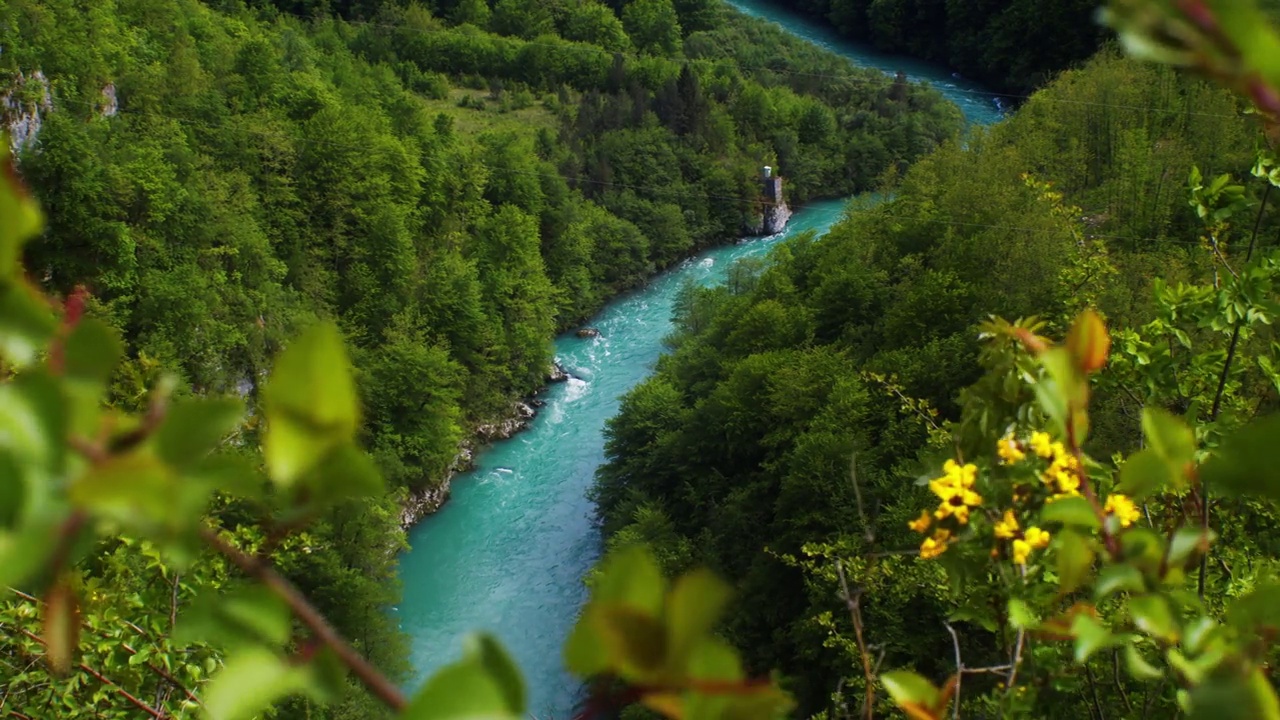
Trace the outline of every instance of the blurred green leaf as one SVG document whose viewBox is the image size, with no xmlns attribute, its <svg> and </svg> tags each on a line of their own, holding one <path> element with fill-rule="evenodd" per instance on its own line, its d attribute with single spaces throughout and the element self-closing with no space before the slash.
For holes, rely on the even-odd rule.
<svg viewBox="0 0 1280 720">
<path fill-rule="evenodd" d="M 1254 422 L 1225 439 L 1214 456 L 1201 467 L 1200 474 L 1202 481 L 1214 490 L 1234 495 L 1257 495 L 1273 499 L 1280 499 L 1280 463 L 1275 461 L 1274 449 L 1280 446 L 1280 414 L 1275 414 Z"/>
<path fill-rule="evenodd" d="M 1038 626 L 1040 621 L 1027 603 L 1020 599 L 1016 598 L 1011 598 L 1008 602 L 1008 615 L 1010 624 L 1016 629 L 1032 629 Z"/>
<path fill-rule="evenodd" d="M 176 467 L 185 468 L 199 461 L 239 425 L 244 412 L 243 403 L 236 398 L 199 398 L 178 400 L 169 408 L 163 423 L 156 432 L 157 453 L 162 460 Z"/>
<path fill-rule="evenodd" d="M 920 706 L 931 708 L 937 705 L 941 696 L 941 691 L 925 678 L 911 671 L 894 671 L 881 674 L 880 680 L 892 699 L 899 707 L 910 706 Z"/>
<path fill-rule="evenodd" d="M 248 647 L 240 650 L 228 656 L 222 669 L 212 677 L 203 693 L 203 700 L 206 716 L 211 720 L 249 720 L 260 716 L 261 712 L 282 698 L 305 691 L 308 687 L 310 679 L 307 667 L 290 664 L 268 649 L 261 647 Z"/>
<path fill-rule="evenodd" d="M 332 449 L 320 464 L 307 474 L 306 483 L 313 490 L 312 499 L 321 503 L 330 503 L 345 499 L 375 495 L 385 488 L 384 478 L 372 458 L 353 443 L 345 443 Z"/>
<path fill-rule="evenodd" d="M 656 560 L 644 546 L 636 545 L 616 550 L 604 559 L 600 568 L 600 573 L 593 588 L 592 601 L 624 604 L 648 616 L 657 617 L 662 614 L 666 584 Z"/>
<path fill-rule="evenodd" d="M 1057 570 L 1059 578 L 1059 592 L 1063 595 L 1069 594 L 1082 585 L 1092 569 L 1095 554 L 1089 539 L 1070 529 L 1058 533 L 1055 541 L 1057 552 Z"/>
<path fill-rule="evenodd" d="M 457 720 L 470 719 L 500 720 L 505 719 L 522 720 L 525 713 L 525 688 L 518 669 L 498 642 L 490 637 L 481 635 L 468 638 L 463 659 L 442 669 L 429 679 L 424 686 L 412 700 L 402 716 L 405 720 Z"/>
<path fill-rule="evenodd" d="M 242 647 L 282 646 L 291 636 L 291 615 L 286 605 L 267 588 L 255 585 L 242 587 L 229 592 L 221 592 L 216 589 L 210 589 L 199 595 L 179 618 L 178 625 L 174 632 L 174 641 L 181 643 L 206 642 L 217 647 L 238 651 Z"/>
<path fill-rule="evenodd" d="M 1118 592 L 1143 592 L 1146 588 L 1145 581 L 1141 572 L 1132 565 L 1125 563 L 1115 563 L 1106 565 L 1101 571 L 1095 586 L 1095 597 L 1100 600 Z"/>
<path fill-rule="evenodd" d="M 1128 608 L 1136 626 L 1142 631 L 1156 639 L 1168 643 L 1177 643 L 1181 633 L 1179 625 L 1168 603 L 1167 599 L 1157 593 L 1129 597 Z"/>
<path fill-rule="evenodd" d="M 52 672 L 57 675 L 64 675 L 70 671 L 79 646 L 80 620 L 79 604 L 75 593 L 64 578 L 59 578 L 50 588 L 44 598 L 42 635 L 46 652 L 45 656 Z"/>
<path fill-rule="evenodd" d="M 79 321 L 66 339 L 64 347 L 65 370 L 68 377 L 86 380 L 100 384 L 107 383 L 123 354 L 123 344 L 116 330 L 99 320 L 91 318 L 84 318 Z"/>
<path fill-rule="evenodd" d="M 1257 628 L 1267 627 L 1280 630 L 1280 584 L 1261 584 L 1245 595 L 1234 600 L 1227 607 L 1227 620 L 1232 626 L 1249 633 L 1256 632 Z"/>
<path fill-rule="evenodd" d="M 36 290 L 23 281 L 0 282 L 0 352 L 6 360 L 19 367 L 24 367 L 35 361 L 52 337 L 57 327 L 57 321 L 52 309 Z"/>
<path fill-rule="evenodd" d="M 1168 564 L 1171 568 L 1185 566 L 1189 561 L 1197 558 L 1208 551 L 1211 544 L 1217 536 L 1212 530 L 1196 527 L 1182 527 L 1175 532 L 1170 542 L 1168 553 Z"/>
<path fill-rule="evenodd" d="M 7 133 L 0 133 L 0 217 L 6 221 L 0 224 L 0 285 L 20 274 L 20 263 L 23 245 L 41 231 L 44 221 L 41 211 L 30 195 L 22 185 L 14 165 Z"/>
<path fill-rule="evenodd" d="M 663 626 L 659 621 L 626 605 L 610 604 L 599 608 L 595 628 L 608 654 L 610 666 L 618 669 L 624 677 L 631 679 L 647 678 L 660 670 L 667 655 L 667 645 Z"/>
<path fill-rule="evenodd" d="M 669 595 L 666 616 L 668 654 L 672 661 L 683 665 L 694 647 L 713 629 L 731 595 L 729 586 L 708 570 L 698 569 L 685 574 L 678 579 Z"/>
<path fill-rule="evenodd" d="M 1190 462 L 1194 459 L 1197 447 L 1194 433 L 1183 420 L 1162 409 L 1154 407 L 1144 407 L 1142 418 L 1143 431 L 1148 445 L 1162 458 L 1176 466 L 1180 466 Z"/>
<path fill-rule="evenodd" d="M 1117 490 L 1129 496 L 1137 502 L 1160 492 L 1166 487 L 1173 485 L 1177 476 L 1167 461 L 1152 448 L 1147 448 L 1129 456 L 1121 467 Z"/>
<path fill-rule="evenodd" d="M 1163 562 L 1165 549 L 1164 538 L 1147 528 L 1132 527 L 1119 536 L 1122 556 L 1139 569 L 1150 576 L 1155 576 Z"/>
<path fill-rule="evenodd" d="M 134 526 L 150 527 L 163 525 L 172 520 L 175 478 L 170 468 L 144 448 L 124 455 L 111 456 L 103 462 L 88 466 L 83 474 L 70 486 L 69 495 L 72 502 L 97 516 L 106 517 Z"/>
<path fill-rule="evenodd" d="M 1073 619 L 1071 628 L 1072 634 L 1075 639 L 1074 650 L 1074 657 L 1076 662 L 1082 664 L 1086 663 L 1090 657 L 1099 651 L 1107 648 L 1114 644 L 1116 639 L 1108 628 L 1101 624 L 1098 620 L 1088 613 L 1078 613 Z"/>
<path fill-rule="evenodd" d="M 1147 661 L 1135 644 L 1127 643 L 1124 650 L 1125 654 L 1126 667 L 1130 675 L 1139 681 L 1150 681 L 1162 678 L 1164 673 Z"/>
<path fill-rule="evenodd" d="M 352 371 L 341 336 L 336 326 L 329 322 L 312 326 L 289 345 L 279 356 L 264 394 L 268 424 L 263 446 L 263 451 L 272 480 L 285 487 L 292 486 L 301 476 L 322 461 L 332 450 L 353 440 L 359 424 L 358 398 Z"/>
<path fill-rule="evenodd" d="M 1085 498 L 1078 496 L 1074 496 L 1049 501 L 1044 506 L 1041 512 L 1041 522 L 1046 523 L 1057 523 L 1094 530 L 1100 527 L 1100 522 L 1093 508 Z"/>
<path fill-rule="evenodd" d="M 1190 700 L 1191 707 L 1190 716 L 1191 720 L 1280 720 L 1280 705 L 1275 690 L 1261 669 L 1254 668 L 1246 675 L 1233 674 L 1210 677 L 1202 684 L 1192 690 Z"/>
</svg>

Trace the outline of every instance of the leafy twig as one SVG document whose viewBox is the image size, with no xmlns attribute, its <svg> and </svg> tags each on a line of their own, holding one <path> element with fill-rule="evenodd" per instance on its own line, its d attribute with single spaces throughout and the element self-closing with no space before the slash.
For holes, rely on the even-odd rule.
<svg viewBox="0 0 1280 720">
<path fill-rule="evenodd" d="M 299 591 L 291 583 L 260 559 L 245 553 L 229 543 L 210 528 L 205 527 L 200 530 L 204 541 L 248 575 L 256 579 L 285 602 L 297 618 L 310 630 L 314 637 L 334 652 L 340 661 L 351 670 L 370 692 L 389 708 L 398 712 L 403 710 L 407 705 L 404 695 L 389 679 L 349 645 Z"/>
</svg>

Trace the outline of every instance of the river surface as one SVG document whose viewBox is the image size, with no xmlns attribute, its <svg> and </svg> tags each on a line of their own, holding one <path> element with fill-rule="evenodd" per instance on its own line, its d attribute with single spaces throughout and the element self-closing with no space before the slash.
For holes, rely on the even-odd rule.
<svg viewBox="0 0 1280 720">
<path fill-rule="evenodd" d="M 548 388 L 540 397 L 546 402 L 530 429 L 478 452 L 475 469 L 454 479 L 452 498 L 441 510 L 410 531 L 411 549 L 399 559 L 404 596 L 395 612 L 411 642 L 412 690 L 429 674 L 460 656 L 464 634 L 477 630 L 495 633 L 513 653 L 530 687 L 530 712 L 540 720 L 563 720 L 571 716 L 581 686 L 562 670 L 560 648 L 586 596 L 582 576 L 599 558 L 601 544 L 586 494 L 604 457 L 602 433 L 607 419 L 617 413 L 620 397 L 652 372 L 671 326 L 674 298 L 687 280 L 710 286 L 722 282 L 729 266 L 740 258 L 763 255 L 782 238 L 810 229 L 822 234 L 843 215 L 846 199 L 813 202 L 797 211 L 784 233 L 707 251 L 652 279 L 645 287 L 615 299 L 589 323 L 602 334 L 590 340 L 568 335 L 556 339 L 557 360 L 574 378 Z M 988 124 L 1001 118 L 995 96 L 941 68 L 917 61 L 874 53 L 805 18 L 758 0 L 733 0 L 730 4 L 751 15 L 774 21 L 798 36 L 848 58 L 854 63 L 929 82 L 960 106 L 970 124 Z"/>
</svg>

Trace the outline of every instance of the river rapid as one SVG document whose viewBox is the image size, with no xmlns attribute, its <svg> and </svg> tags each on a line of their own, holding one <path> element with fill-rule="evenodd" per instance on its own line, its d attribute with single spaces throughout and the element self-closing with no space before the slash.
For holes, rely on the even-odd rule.
<svg viewBox="0 0 1280 720">
<path fill-rule="evenodd" d="M 601 330 L 598 338 L 582 339 L 570 334 L 555 340 L 557 361 L 573 378 L 548 388 L 540 397 L 546 402 L 528 430 L 478 452 L 475 469 L 454 479 L 452 499 L 409 533 L 411 549 L 400 557 L 399 570 L 405 596 L 393 611 L 411 642 L 412 690 L 434 671 L 459 657 L 466 632 L 483 631 L 495 633 L 514 655 L 529 685 L 531 714 L 542 720 L 570 718 L 582 687 L 562 669 L 560 648 L 587 594 L 581 579 L 600 556 L 601 542 L 586 495 L 597 467 L 604 461 L 603 426 L 618 410 L 620 397 L 652 372 L 669 331 L 675 295 L 687 280 L 706 285 L 722 283 L 729 265 L 742 258 L 762 255 L 783 238 L 809 230 L 822 234 L 841 218 L 848 199 L 815 202 L 798 209 L 784 233 L 707 251 L 651 279 L 644 287 L 613 300 L 588 324 Z M 849 59 L 854 64 L 893 73 L 904 70 L 912 80 L 929 82 L 960 107 L 971 125 L 987 125 L 1002 117 L 996 96 L 940 67 L 905 58 L 883 55 L 838 37 L 833 30 L 762 0 L 732 0 L 730 4 L 748 14 L 774 22 L 793 34 Z"/>
</svg>

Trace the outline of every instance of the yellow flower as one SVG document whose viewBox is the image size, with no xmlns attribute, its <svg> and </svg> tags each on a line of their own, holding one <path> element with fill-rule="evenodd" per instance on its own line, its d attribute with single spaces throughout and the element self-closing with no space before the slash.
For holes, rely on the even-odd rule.
<svg viewBox="0 0 1280 720">
<path fill-rule="evenodd" d="M 1141 513 L 1134 502 L 1124 494 L 1113 494 L 1108 497 L 1105 503 L 1104 510 L 1107 514 L 1116 516 L 1119 520 L 1122 527 L 1129 527 L 1140 519 Z"/>
<path fill-rule="evenodd" d="M 966 488 L 972 488 L 976 480 L 977 466 L 970 464 L 960 465 L 953 460 L 949 459 L 944 464 L 944 477 L 939 479 L 957 487 Z"/>
<path fill-rule="evenodd" d="M 1034 549 L 1042 549 L 1048 546 L 1051 538 L 1049 533 L 1037 527 L 1031 527 L 1026 530 L 1024 537 L 1027 543 Z"/>
<path fill-rule="evenodd" d="M 1057 441 L 1053 441 L 1050 446 L 1050 452 L 1056 463 L 1065 463 L 1069 465 L 1074 465 L 1074 456 L 1070 455 L 1063 444 Z"/>
<path fill-rule="evenodd" d="M 931 517 L 927 510 L 922 510 L 921 514 L 919 518 L 909 523 L 909 528 L 914 531 L 923 534 L 929 527 L 931 523 Z"/>
<path fill-rule="evenodd" d="M 941 555 L 947 549 L 950 536 L 950 532 L 942 528 L 938 528 L 932 537 L 925 539 L 922 544 L 920 550 L 920 555 L 922 559 L 932 559 Z"/>
<path fill-rule="evenodd" d="M 1022 460 L 1025 458 L 1025 454 L 1022 450 L 1012 434 L 1007 435 L 998 442 L 997 452 L 1003 464 L 1013 464 Z"/>
<path fill-rule="evenodd" d="M 1011 553 L 1014 564 L 1025 565 L 1032 551 L 1047 547 L 1050 540 L 1050 534 L 1037 527 L 1032 527 L 1027 529 L 1022 538 L 1013 540 Z"/>
<path fill-rule="evenodd" d="M 963 489 L 954 484 L 947 477 L 942 477 L 930 481 L 929 486 L 931 491 L 944 502 L 948 501 L 953 497 L 963 492 Z"/>
<path fill-rule="evenodd" d="M 1015 564 L 1020 565 L 1025 565 L 1028 557 L 1031 551 L 1030 545 L 1024 540 L 1019 539 L 1012 542 L 1012 559 Z"/>
<path fill-rule="evenodd" d="M 1002 539 L 1009 539 L 1013 538 L 1019 529 L 1019 525 L 1015 516 L 1012 510 L 1006 510 L 1002 520 L 996 523 L 994 529 L 995 537 Z"/>
<path fill-rule="evenodd" d="M 980 506 L 984 500 L 977 493 L 971 490 L 956 490 L 940 503 L 935 515 L 939 520 L 954 516 L 960 524 L 968 524 L 970 508 Z"/>
<path fill-rule="evenodd" d="M 1032 433 L 1029 442 L 1031 449 L 1041 458 L 1049 458 L 1054 455 L 1050 436 L 1046 432 L 1037 431 Z"/>
</svg>

